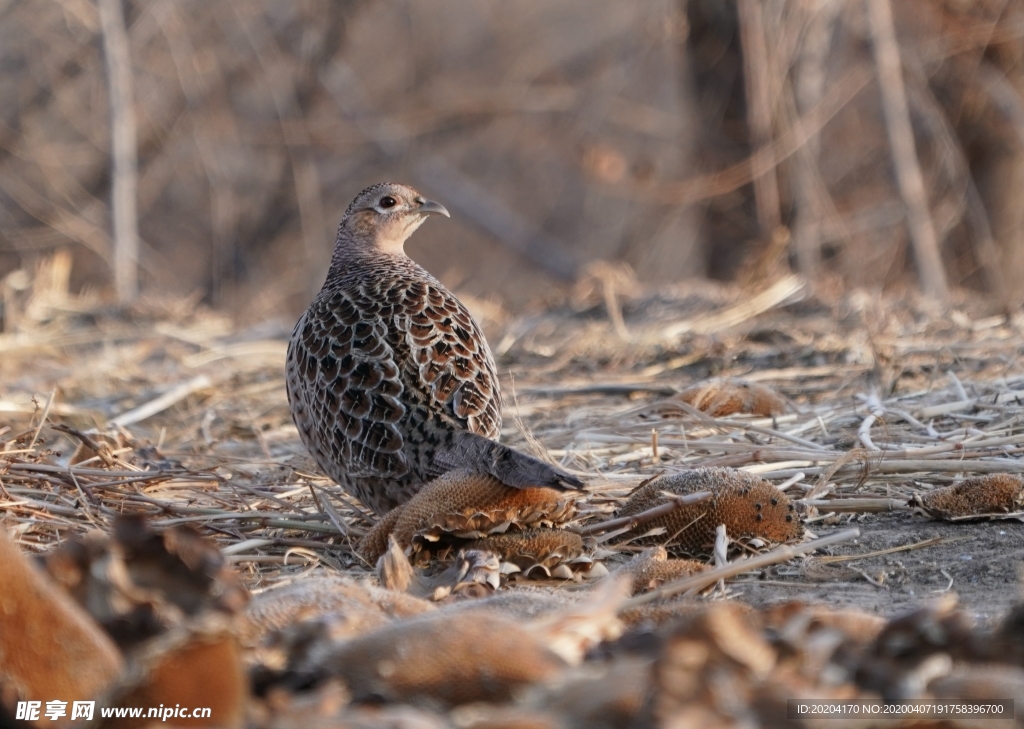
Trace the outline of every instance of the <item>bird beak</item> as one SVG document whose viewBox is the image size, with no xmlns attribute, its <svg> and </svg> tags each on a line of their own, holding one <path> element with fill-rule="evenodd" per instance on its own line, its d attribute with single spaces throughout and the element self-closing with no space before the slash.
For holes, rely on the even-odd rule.
<svg viewBox="0 0 1024 729">
<path fill-rule="evenodd" d="M 415 200 L 420 204 L 419 211 L 423 214 L 428 214 L 433 213 L 443 215 L 450 218 L 450 215 L 447 209 L 439 203 L 419 197 Z"/>
</svg>

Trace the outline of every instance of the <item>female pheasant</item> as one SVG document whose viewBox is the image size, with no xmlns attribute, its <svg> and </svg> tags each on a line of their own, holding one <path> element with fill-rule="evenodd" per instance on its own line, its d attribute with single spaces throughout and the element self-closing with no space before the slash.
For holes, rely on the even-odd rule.
<svg viewBox="0 0 1024 729">
<path fill-rule="evenodd" d="M 449 470 L 464 469 L 489 474 L 511 487 L 579 488 L 583 482 L 566 472 L 496 442 L 501 425 L 501 399 L 494 361 L 480 328 L 463 305 L 450 291 L 404 253 L 404 242 L 432 213 L 449 216 L 447 209 L 405 185 L 384 182 L 363 190 L 344 213 L 325 285 L 295 327 L 288 346 L 286 378 L 289 403 L 300 437 L 321 468 L 348 492 L 380 515 L 411 498 L 423 485 Z"/>
</svg>

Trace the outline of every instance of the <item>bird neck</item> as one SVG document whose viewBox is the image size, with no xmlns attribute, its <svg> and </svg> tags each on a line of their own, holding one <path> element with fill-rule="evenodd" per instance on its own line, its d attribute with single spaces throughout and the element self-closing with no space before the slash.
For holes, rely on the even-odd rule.
<svg viewBox="0 0 1024 729">
<path fill-rule="evenodd" d="M 405 241 L 418 229 L 425 219 L 424 215 L 402 215 L 371 222 L 364 216 L 352 215 L 343 219 L 338 229 L 334 257 L 354 258 L 363 254 L 373 256 L 379 253 L 401 256 L 405 256 L 404 247 Z"/>
<path fill-rule="evenodd" d="M 382 265 L 400 265 L 409 260 L 404 250 L 404 239 L 397 241 L 377 238 L 369 240 L 361 236 L 356 236 L 342 227 L 337 237 L 327 277 L 328 283 L 344 277 L 349 272 L 371 266 L 376 267 Z"/>
</svg>

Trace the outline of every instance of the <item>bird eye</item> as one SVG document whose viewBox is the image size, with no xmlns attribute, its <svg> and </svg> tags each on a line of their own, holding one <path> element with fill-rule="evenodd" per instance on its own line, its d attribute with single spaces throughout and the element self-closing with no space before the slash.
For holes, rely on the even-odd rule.
<svg viewBox="0 0 1024 729">
<path fill-rule="evenodd" d="M 380 207 L 385 209 L 394 207 L 397 203 L 396 198 L 389 196 L 385 196 L 380 200 L 379 205 Z"/>
</svg>

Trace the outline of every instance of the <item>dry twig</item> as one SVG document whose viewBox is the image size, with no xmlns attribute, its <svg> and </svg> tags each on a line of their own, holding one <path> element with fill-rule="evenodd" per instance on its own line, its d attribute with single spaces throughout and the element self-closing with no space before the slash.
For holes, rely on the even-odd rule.
<svg viewBox="0 0 1024 729">
<path fill-rule="evenodd" d="M 112 177 L 113 247 L 114 275 L 118 299 L 123 303 L 134 299 L 138 292 L 138 265 L 139 253 L 137 195 L 137 140 L 131 60 L 127 30 L 125 24 L 122 0 L 98 0 L 98 4 L 107 71 L 107 83 L 111 121 L 111 147 L 113 167 Z"/>
<path fill-rule="evenodd" d="M 922 172 L 915 148 L 890 0 L 865 0 L 872 37 L 879 82 L 896 176 L 901 195 L 907 208 L 907 223 L 924 292 L 943 301 L 948 297 L 948 289 L 935 229 L 931 216 Z"/>
</svg>

